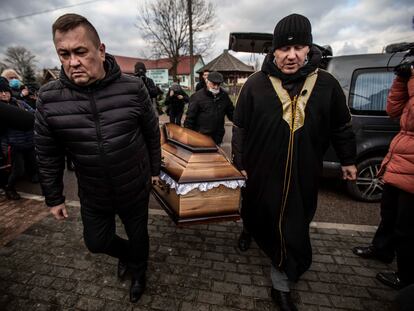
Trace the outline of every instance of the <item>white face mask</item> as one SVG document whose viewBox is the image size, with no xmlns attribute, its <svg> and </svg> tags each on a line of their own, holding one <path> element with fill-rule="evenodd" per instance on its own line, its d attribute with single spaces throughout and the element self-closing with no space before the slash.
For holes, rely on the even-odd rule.
<svg viewBox="0 0 414 311">
<path fill-rule="evenodd" d="M 213 95 L 217 95 L 220 91 L 220 89 L 218 88 L 216 89 L 210 88 L 208 89 Z"/>
</svg>

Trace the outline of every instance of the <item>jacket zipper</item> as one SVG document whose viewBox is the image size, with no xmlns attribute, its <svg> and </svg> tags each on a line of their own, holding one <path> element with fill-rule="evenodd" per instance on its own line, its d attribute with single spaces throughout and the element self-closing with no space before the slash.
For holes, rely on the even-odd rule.
<svg viewBox="0 0 414 311">
<path fill-rule="evenodd" d="M 109 166 L 107 162 L 106 153 L 103 146 L 103 141 L 102 136 L 101 125 L 99 120 L 99 116 L 94 95 L 91 92 L 89 96 L 92 110 L 94 122 L 95 123 L 97 138 L 98 144 L 99 154 L 103 161 L 104 167 L 104 173 L 109 183 L 111 188 L 113 188 L 112 185 L 112 180 L 110 175 L 107 169 Z"/>
</svg>

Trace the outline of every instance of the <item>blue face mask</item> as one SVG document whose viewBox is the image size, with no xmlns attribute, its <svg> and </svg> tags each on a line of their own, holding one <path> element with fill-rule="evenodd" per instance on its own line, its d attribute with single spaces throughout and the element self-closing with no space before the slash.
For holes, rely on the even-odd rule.
<svg viewBox="0 0 414 311">
<path fill-rule="evenodd" d="M 14 89 L 19 89 L 21 85 L 21 82 L 19 80 L 14 78 L 15 79 L 11 79 L 9 82 L 9 86 Z"/>
</svg>

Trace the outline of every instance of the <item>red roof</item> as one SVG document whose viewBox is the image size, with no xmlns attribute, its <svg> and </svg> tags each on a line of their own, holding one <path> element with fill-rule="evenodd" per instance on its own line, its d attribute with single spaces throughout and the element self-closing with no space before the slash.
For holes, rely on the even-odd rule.
<svg viewBox="0 0 414 311">
<path fill-rule="evenodd" d="M 165 58 L 156 60 L 152 60 L 139 58 L 130 57 L 114 55 L 115 58 L 123 73 L 132 74 L 134 73 L 134 69 L 135 63 L 139 61 L 144 63 L 147 70 L 152 69 L 166 69 L 170 70 L 172 66 L 170 58 Z M 180 59 L 177 70 L 177 75 L 190 75 L 190 56 L 181 56 Z M 199 55 L 193 55 L 193 63 L 195 64 L 202 57 Z"/>
</svg>

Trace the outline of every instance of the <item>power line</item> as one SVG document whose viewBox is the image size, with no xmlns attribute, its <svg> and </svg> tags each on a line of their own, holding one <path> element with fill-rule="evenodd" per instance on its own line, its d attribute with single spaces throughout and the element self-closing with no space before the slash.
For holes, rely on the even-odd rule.
<svg viewBox="0 0 414 311">
<path fill-rule="evenodd" d="M 89 4 L 94 2 L 103 1 L 107 1 L 105 0 L 90 0 L 92 1 L 87 1 L 80 3 L 65 6 L 51 9 L 42 11 L 29 13 L 24 15 L 17 16 L 3 19 L 0 19 L 0 23 L 18 19 L 29 17 L 37 15 L 51 12 L 56 11 L 62 9 L 78 6 L 83 5 Z"/>
</svg>

